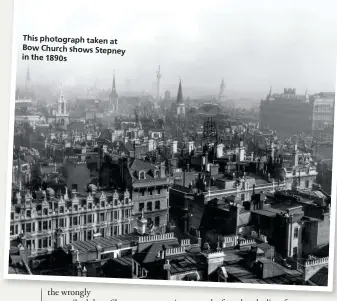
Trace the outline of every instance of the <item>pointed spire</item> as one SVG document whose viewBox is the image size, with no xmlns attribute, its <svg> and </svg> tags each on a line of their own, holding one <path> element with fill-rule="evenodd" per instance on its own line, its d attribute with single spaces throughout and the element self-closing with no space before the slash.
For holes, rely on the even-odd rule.
<svg viewBox="0 0 337 301">
<path fill-rule="evenodd" d="M 272 86 L 270 86 L 269 96 L 273 95 L 272 94 Z"/>
<path fill-rule="evenodd" d="M 60 100 L 63 100 L 64 96 L 63 91 L 63 84 L 61 81 L 60 86 Z"/>
<path fill-rule="evenodd" d="M 116 91 L 115 78 L 115 70 L 113 70 L 113 80 L 112 87 L 112 91 Z"/>
<path fill-rule="evenodd" d="M 181 79 L 180 79 L 178 91 L 177 98 L 177 104 L 183 104 L 183 99 L 182 90 Z"/>
</svg>

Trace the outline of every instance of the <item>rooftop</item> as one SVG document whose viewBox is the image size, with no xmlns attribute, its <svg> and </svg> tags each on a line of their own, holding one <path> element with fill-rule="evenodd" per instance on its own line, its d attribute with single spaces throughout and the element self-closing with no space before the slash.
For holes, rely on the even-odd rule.
<svg viewBox="0 0 337 301">
<path fill-rule="evenodd" d="M 100 237 L 90 241 L 76 241 L 71 244 L 67 244 L 66 247 L 71 247 L 71 245 L 77 250 L 81 253 L 90 252 L 96 251 L 96 248 L 99 244 L 103 249 L 103 253 L 105 249 L 114 250 L 118 250 L 118 245 L 121 244 L 122 248 L 129 247 L 132 245 L 132 242 L 136 242 L 138 239 L 139 235 L 135 234 L 127 234 L 129 235 L 124 235 L 108 237 Z"/>
</svg>

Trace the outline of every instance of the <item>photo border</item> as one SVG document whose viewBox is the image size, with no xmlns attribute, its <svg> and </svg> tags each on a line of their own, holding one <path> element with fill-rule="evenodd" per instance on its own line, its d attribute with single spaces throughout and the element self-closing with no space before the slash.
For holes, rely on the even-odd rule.
<svg viewBox="0 0 337 301">
<path fill-rule="evenodd" d="M 333 292 L 334 276 L 335 242 L 336 216 L 337 160 L 336 162 L 337 154 L 337 131 L 334 126 L 333 141 L 333 153 L 332 182 L 331 199 L 329 245 L 328 282 L 327 286 L 286 285 L 278 284 L 253 284 L 234 282 L 209 282 L 203 281 L 191 282 L 168 280 L 126 279 L 115 278 L 89 277 L 61 276 L 45 276 L 31 275 L 9 274 L 9 270 L 10 224 L 11 196 L 12 183 L 13 149 L 14 134 L 15 104 L 16 80 L 18 58 L 17 37 L 18 30 L 17 29 L 18 9 L 20 0 L 13 0 L 12 56 L 11 85 L 9 127 L 7 179 L 6 201 L 5 205 L 6 216 L 5 221 L 4 264 L 3 279 L 8 280 L 49 281 L 56 282 L 93 283 L 121 284 L 144 285 L 172 286 L 187 287 L 199 287 L 241 289 L 267 290 L 300 291 Z M 334 125 L 337 124 L 336 107 L 336 92 L 335 92 L 334 115 Z M 335 91 L 337 86 L 337 62 L 336 65 L 336 76 Z"/>
</svg>

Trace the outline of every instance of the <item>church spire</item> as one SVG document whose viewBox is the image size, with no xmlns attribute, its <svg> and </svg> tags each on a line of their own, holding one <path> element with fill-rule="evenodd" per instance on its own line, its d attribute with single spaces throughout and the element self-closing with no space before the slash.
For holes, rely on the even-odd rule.
<svg viewBox="0 0 337 301">
<path fill-rule="evenodd" d="M 63 84 L 61 81 L 60 86 L 60 100 L 63 100 L 64 96 L 63 91 Z"/>
<path fill-rule="evenodd" d="M 182 90 L 181 79 L 180 79 L 178 91 L 177 98 L 177 104 L 183 104 L 183 99 Z"/>
<path fill-rule="evenodd" d="M 116 91 L 115 78 L 115 70 L 113 70 L 113 80 L 112 87 L 112 91 Z"/>
</svg>

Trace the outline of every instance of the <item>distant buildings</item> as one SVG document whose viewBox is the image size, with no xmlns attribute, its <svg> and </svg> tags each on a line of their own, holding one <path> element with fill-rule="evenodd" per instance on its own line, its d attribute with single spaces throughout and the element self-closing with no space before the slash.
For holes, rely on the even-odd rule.
<svg viewBox="0 0 337 301">
<path fill-rule="evenodd" d="M 334 93 L 320 93 L 308 96 L 307 92 L 303 95 L 296 94 L 296 89 L 284 89 L 283 94 L 272 94 L 271 89 L 266 99 L 261 101 L 260 108 L 260 127 L 262 128 L 268 126 L 276 131 L 279 137 L 288 137 L 294 134 L 304 133 L 312 135 L 317 138 L 321 138 L 324 137 L 326 129 L 332 128 L 334 104 Z"/>
</svg>

